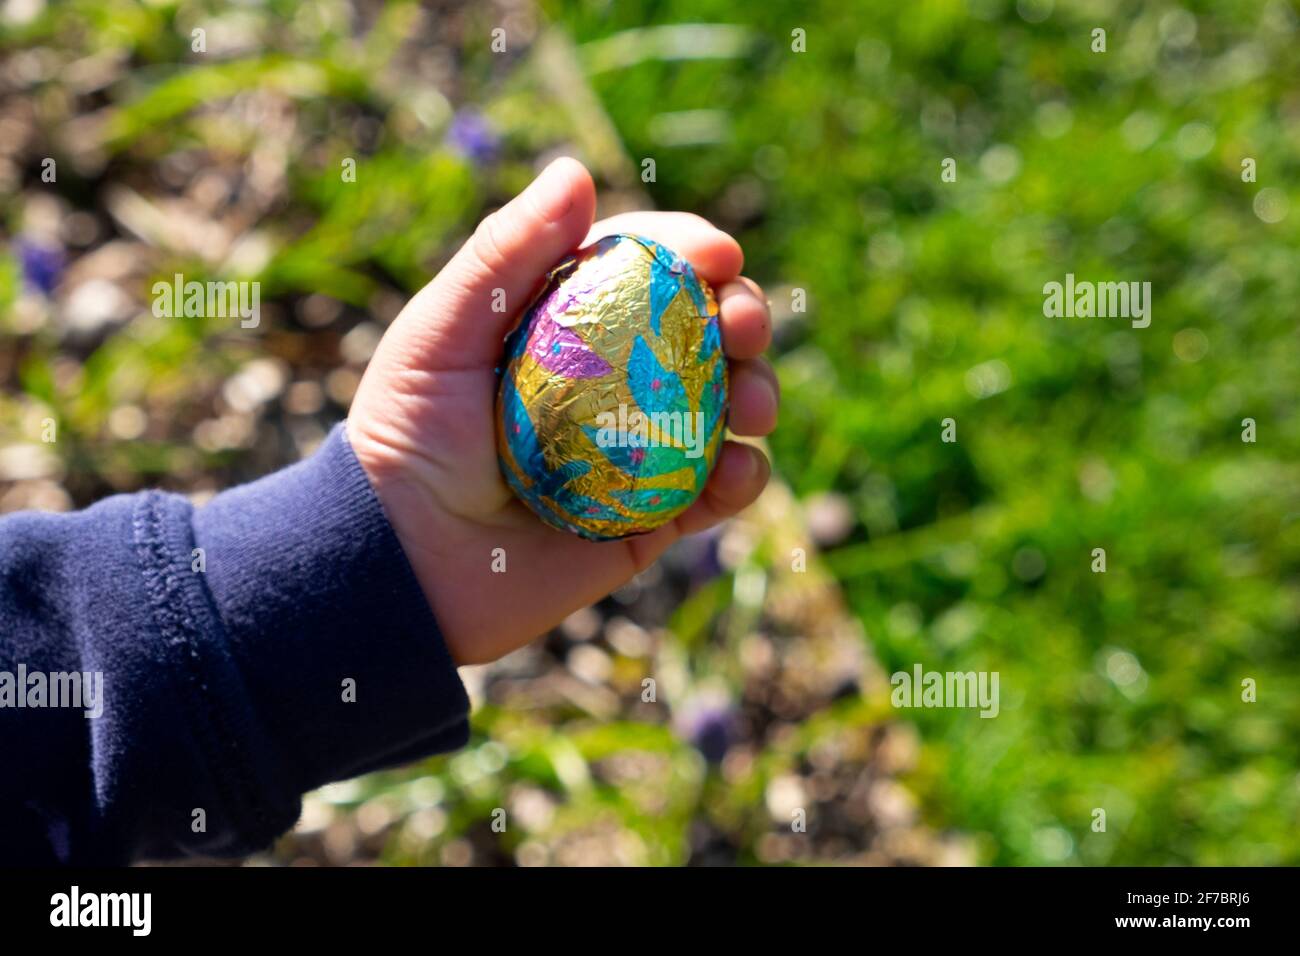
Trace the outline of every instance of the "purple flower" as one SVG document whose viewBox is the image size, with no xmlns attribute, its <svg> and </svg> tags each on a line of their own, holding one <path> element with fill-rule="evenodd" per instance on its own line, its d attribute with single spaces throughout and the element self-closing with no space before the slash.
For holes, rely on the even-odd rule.
<svg viewBox="0 0 1300 956">
<path fill-rule="evenodd" d="M 496 159 L 500 144 L 499 137 L 489 122 L 477 112 L 466 109 L 458 111 L 452 120 L 447 131 L 446 140 L 448 147 L 465 158 L 477 165 L 486 165 Z"/>
<path fill-rule="evenodd" d="M 720 554 L 721 543 L 725 533 L 724 525 L 716 525 L 708 530 L 687 536 L 675 543 L 660 560 L 673 574 L 687 579 L 689 589 L 693 590 L 717 577 L 725 571 Z"/>
<path fill-rule="evenodd" d="M 64 266 L 64 254 L 62 249 L 57 246 L 25 238 L 19 238 L 16 243 L 23 274 L 27 283 L 47 296 L 51 294 L 57 285 Z"/>
<path fill-rule="evenodd" d="M 689 567 L 690 579 L 693 587 L 703 585 L 723 573 L 724 569 L 721 560 L 720 549 L 724 531 L 724 525 L 717 525 L 690 538 L 696 549 Z"/>
<path fill-rule="evenodd" d="M 689 741 L 711 763 L 720 763 L 736 738 L 737 730 L 737 717 L 728 697 L 723 691 L 707 690 L 696 695 L 687 701 L 674 720 L 674 726 L 679 736 Z"/>
</svg>

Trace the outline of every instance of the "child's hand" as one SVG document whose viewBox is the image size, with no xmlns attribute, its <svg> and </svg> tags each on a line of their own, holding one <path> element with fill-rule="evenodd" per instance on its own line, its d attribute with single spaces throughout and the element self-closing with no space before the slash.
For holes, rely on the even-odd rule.
<svg viewBox="0 0 1300 956">
<path fill-rule="evenodd" d="M 564 158 L 551 164 L 521 195 L 482 222 L 474 235 L 438 275 L 409 302 L 385 335 L 360 385 L 347 422 L 349 439 L 378 495 L 429 600 L 457 665 L 496 659 L 541 634 L 575 610 L 604 597 L 650 564 L 678 537 L 708 528 L 754 501 L 771 471 L 765 457 L 751 446 L 727 441 L 701 498 L 675 520 L 650 534 L 598 544 L 547 527 L 513 496 L 499 472 L 494 429 L 495 371 L 506 336 L 552 266 L 579 246 L 609 233 L 645 234 L 683 255 L 718 293 L 724 349 L 730 360 L 730 429 L 738 435 L 763 436 L 775 427 L 779 392 L 773 370 L 759 355 L 770 342 L 770 315 L 759 287 L 738 275 L 744 258 L 736 241 L 693 214 L 651 212 L 623 214 L 592 225 L 596 195 L 591 177 L 578 162 Z M 509 309 L 503 314 L 491 309 L 495 290 L 503 289 Z M 504 548 L 507 571 L 493 573 L 492 555 Z"/>
</svg>

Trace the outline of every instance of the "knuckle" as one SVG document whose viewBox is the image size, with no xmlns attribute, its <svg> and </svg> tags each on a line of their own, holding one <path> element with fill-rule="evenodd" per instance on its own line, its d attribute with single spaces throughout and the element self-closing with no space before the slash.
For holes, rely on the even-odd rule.
<svg viewBox="0 0 1300 956">
<path fill-rule="evenodd" d="M 488 275 L 497 275 L 506 271 L 511 263 L 507 251 L 507 244 L 503 236 L 504 226 L 503 219 L 499 211 L 492 213 L 481 221 L 471 240 L 474 257 Z"/>
</svg>

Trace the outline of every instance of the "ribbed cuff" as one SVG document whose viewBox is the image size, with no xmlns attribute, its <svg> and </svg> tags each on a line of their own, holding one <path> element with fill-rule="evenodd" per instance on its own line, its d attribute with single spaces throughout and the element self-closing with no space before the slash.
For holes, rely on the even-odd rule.
<svg viewBox="0 0 1300 956">
<path fill-rule="evenodd" d="M 340 424 L 311 459 L 252 483 L 223 493 L 194 514 L 195 540 L 206 562 L 205 578 L 251 703 L 291 786 L 300 791 L 466 744 L 469 701 L 419 583 Z"/>
</svg>

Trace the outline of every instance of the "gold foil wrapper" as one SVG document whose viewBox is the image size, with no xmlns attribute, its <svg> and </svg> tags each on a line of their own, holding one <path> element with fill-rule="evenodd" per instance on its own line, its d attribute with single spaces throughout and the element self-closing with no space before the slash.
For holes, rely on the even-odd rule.
<svg viewBox="0 0 1300 956">
<path fill-rule="evenodd" d="M 558 265 L 507 344 L 498 398 L 498 445 L 503 472 L 517 495 L 548 523 L 599 541 L 647 532 L 675 517 L 699 495 L 720 447 L 725 424 L 727 369 L 721 345 L 716 298 L 685 261 L 661 245 L 637 236 L 607 236 Z"/>
</svg>

